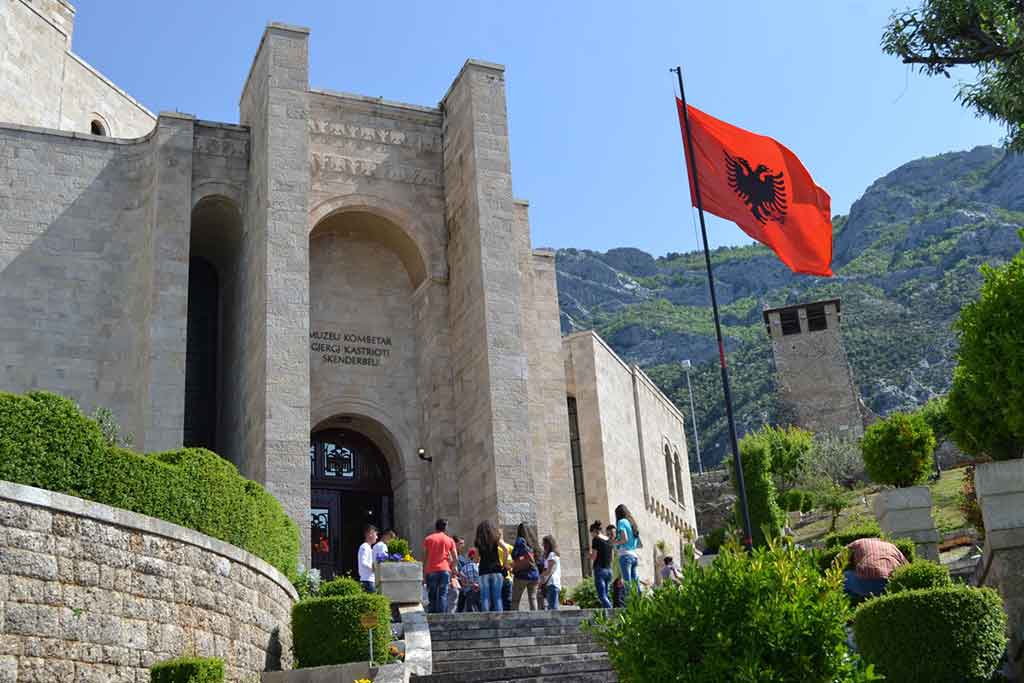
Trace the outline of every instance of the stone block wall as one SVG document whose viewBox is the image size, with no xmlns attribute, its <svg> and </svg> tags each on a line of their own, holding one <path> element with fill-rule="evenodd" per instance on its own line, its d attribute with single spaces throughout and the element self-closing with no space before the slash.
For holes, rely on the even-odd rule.
<svg viewBox="0 0 1024 683">
<path fill-rule="evenodd" d="M 52 683 L 63 680 L 84 683 L 149 683 L 148 667 L 156 661 L 187 654 L 224 658 L 228 681 L 258 683 L 260 671 L 291 666 L 290 608 L 298 596 L 286 578 L 259 558 L 213 538 L 153 518 L 30 487 L 0 481 L 0 681 L 7 683 Z"/>
</svg>

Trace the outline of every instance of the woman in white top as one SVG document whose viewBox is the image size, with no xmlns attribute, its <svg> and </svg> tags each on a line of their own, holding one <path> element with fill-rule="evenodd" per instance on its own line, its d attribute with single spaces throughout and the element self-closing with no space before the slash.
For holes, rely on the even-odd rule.
<svg viewBox="0 0 1024 683">
<path fill-rule="evenodd" d="M 560 560 L 555 539 L 549 535 L 542 538 L 543 553 L 546 560 L 545 568 L 540 580 L 544 585 L 547 598 L 547 610 L 557 610 L 559 605 L 559 595 L 561 587 L 561 571 Z"/>
</svg>

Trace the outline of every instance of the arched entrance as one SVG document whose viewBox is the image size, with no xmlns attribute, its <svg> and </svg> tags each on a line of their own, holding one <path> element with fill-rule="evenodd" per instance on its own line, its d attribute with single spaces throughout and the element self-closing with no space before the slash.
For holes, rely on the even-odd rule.
<svg viewBox="0 0 1024 683">
<path fill-rule="evenodd" d="M 311 499 L 311 566 L 319 570 L 325 579 L 341 574 L 357 577 L 356 560 L 358 547 L 363 541 L 363 530 L 366 524 L 373 524 L 381 530 L 393 526 L 394 510 L 390 471 L 382 451 L 373 440 L 361 433 L 348 428 L 333 427 L 313 431 L 310 444 Z"/>
</svg>

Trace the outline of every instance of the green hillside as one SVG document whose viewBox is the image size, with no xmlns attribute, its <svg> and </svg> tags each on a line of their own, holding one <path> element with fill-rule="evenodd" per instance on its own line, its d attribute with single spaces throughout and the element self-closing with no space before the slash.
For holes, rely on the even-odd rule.
<svg viewBox="0 0 1024 683">
<path fill-rule="evenodd" d="M 770 347 L 761 317 L 762 308 L 835 297 L 842 298 L 844 342 L 862 399 L 877 414 L 916 406 L 949 388 L 956 342 L 950 326 L 962 304 L 976 297 L 981 281 L 979 265 L 1004 262 L 1023 247 L 1018 233 L 1024 226 L 1024 157 L 991 147 L 910 161 L 872 184 L 853 205 L 849 215 L 834 217 L 834 278 L 794 275 L 762 245 L 716 249 L 712 254 L 740 433 L 774 420 L 777 409 Z M 625 248 L 602 253 L 571 249 L 559 250 L 557 262 L 563 333 L 594 327 L 625 359 L 640 364 L 685 413 L 689 413 L 686 383 L 678 361 L 691 358 L 696 368 L 692 374 L 704 465 L 719 463 L 727 449 L 725 416 L 702 253 L 696 252 L 653 257 L 637 249 Z"/>
</svg>

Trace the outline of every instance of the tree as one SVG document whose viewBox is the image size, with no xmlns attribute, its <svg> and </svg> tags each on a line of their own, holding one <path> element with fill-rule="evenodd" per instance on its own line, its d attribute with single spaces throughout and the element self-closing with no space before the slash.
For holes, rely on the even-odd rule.
<svg viewBox="0 0 1024 683">
<path fill-rule="evenodd" d="M 873 481 L 898 487 L 908 487 L 924 482 L 932 468 L 936 442 L 933 432 L 920 414 L 909 414 L 897 412 L 873 424 L 867 429 L 860 443 L 867 473 Z"/>
<path fill-rule="evenodd" d="M 831 532 L 835 531 L 838 518 L 843 511 L 851 502 L 852 494 L 847 490 L 835 484 L 829 484 L 816 494 L 817 506 L 827 511 L 831 514 L 831 523 L 828 531 Z"/>
<path fill-rule="evenodd" d="M 771 475 L 771 450 L 769 441 L 762 431 L 749 434 L 739 441 L 739 447 L 743 465 L 743 472 L 750 518 L 752 540 L 755 545 L 760 546 L 765 544 L 769 538 L 777 537 L 785 520 L 785 515 L 777 503 L 775 486 Z M 737 499 L 736 510 L 737 526 L 742 527 L 742 515 Z M 736 473 L 731 462 L 729 467 L 734 489 L 737 488 Z"/>
<path fill-rule="evenodd" d="M 805 469 L 813 443 L 812 436 L 809 431 L 792 426 L 784 427 L 765 426 L 757 433 L 766 443 L 770 451 L 770 467 L 779 491 L 786 491 L 794 487 Z"/>
<path fill-rule="evenodd" d="M 953 428 L 952 437 L 960 449 L 971 455 L 999 460 L 1024 457 L 1024 250 L 1002 267 L 981 266 L 984 280 L 978 300 L 963 307 L 954 327 L 958 337 L 957 365 L 948 399 L 948 415 Z"/>
<path fill-rule="evenodd" d="M 931 399 L 921 406 L 917 411 L 933 431 L 938 447 L 951 438 L 952 428 L 947 409 L 948 400 L 946 396 L 939 396 Z"/>
<path fill-rule="evenodd" d="M 1024 151 L 1024 3 L 1019 0 L 923 0 L 920 7 L 892 13 L 882 39 L 882 51 L 901 58 L 904 63 L 915 65 L 925 74 L 950 76 L 950 70 L 957 65 L 969 65 L 978 69 L 977 81 L 960 85 L 957 99 L 981 115 L 1003 122 L 1008 126 L 1007 146 L 1014 151 Z"/>
<path fill-rule="evenodd" d="M 843 487 L 850 487 L 863 475 L 864 465 L 860 450 L 854 441 L 829 433 L 815 435 L 805 470 L 804 478 L 812 487 L 821 480 Z"/>
</svg>

